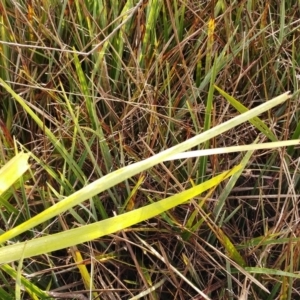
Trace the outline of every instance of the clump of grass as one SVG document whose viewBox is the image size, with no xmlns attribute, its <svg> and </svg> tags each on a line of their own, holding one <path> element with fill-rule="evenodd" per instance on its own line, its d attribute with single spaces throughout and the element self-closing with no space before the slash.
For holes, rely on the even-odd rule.
<svg viewBox="0 0 300 300">
<path fill-rule="evenodd" d="M 78 229 L 115 216 L 130 213 L 166 198 L 188 191 L 241 163 L 242 168 L 227 181 L 210 188 L 209 192 L 195 195 L 191 201 L 123 230 L 67 248 L 44 251 L 38 256 L 25 256 L 26 248 L 18 264 L 5 265 L 0 273 L 4 286 L 0 287 L 0 294 L 6 299 L 44 297 L 67 297 L 75 299 L 138 299 L 182 299 L 202 297 L 209 299 L 293 299 L 298 296 L 298 279 L 299 241 L 297 236 L 299 172 L 298 162 L 299 150 L 294 145 L 278 150 L 260 150 L 240 155 L 227 153 L 191 159 L 152 164 L 151 168 L 110 186 L 69 208 L 39 222 L 25 231 L 26 222 L 67 199 L 83 188 L 108 174 L 135 163 L 145 161 L 152 156 L 213 128 L 289 90 L 295 93 L 291 100 L 246 123 L 192 146 L 194 150 L 241 145 L 259 142 L 299 139 L 299 113 L 297 105 L 300 58 L 296 46 L 299 41 L 298 4 L 284 1 L 280 3 L 244 1 L 228 4 L 224 1 L 197 2 L 185 1 L 74 1 L 50 3 L 25 2 L 0 4 L 0 35 L 1 119 L 1 162 L 6 162 L 15 155 L 16 148 L 32 152 L 31 171 L 2 196 L 1 225 L 4 235 L 17 228 L 25 229 L 17 236 L 11 236 L 8 243 L 17 246 L 16 242 L 46 237 L 72 229 Z"/>
</svg>

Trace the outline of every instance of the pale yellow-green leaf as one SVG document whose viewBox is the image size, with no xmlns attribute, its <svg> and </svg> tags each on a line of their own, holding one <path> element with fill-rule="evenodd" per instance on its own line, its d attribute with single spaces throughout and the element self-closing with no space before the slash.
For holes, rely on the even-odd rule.
<svg viewBox="0 0 300 300">
<path fill-rule="evenodd" d="M 18 154 L 3 166 L 0 170 L 0 196 L 18 179 L 28 170 L 30 165 L 28 164 L 28 160 L 30 156 L 30 154 L 26 154 L 22 152 Z"/>
<path fill-rule="evenodd" d="M 259 118 L 258 117 L 254 117 L 254 118 L 249 120 L 255 127 L 272 141 L 277 141 L 277 138 L 264 122 Z M 221 89 L 216 86 L 215 87 L 222 96 L 234 107 L 241 113 L 247 112 L 248 110 L 248 108 L 246 107 L 233 97 Z"/>
<path fill-rule="evenodd" d="M 244 267 L 246 266 L 246 262 L 245 261 L 240 254 L 236 248 L 224 232 L 220 229 L 218 229 L 217 232 L 217 236 L 221 244 L 223 245 L 227 252 L 229 257 L 237 263 L 242 267 Z"/>
<path fill-rule="evenodd" d="M 223 180 L 231 176 L 240 169 L 240 166 L 236 166 L 231 170 L 223 173 L 199 185 L 168 198 L 146 206 L 105 220 L 70 230 L 20 243 L 0 248 L 0 264 L 6 262 L 6 263 L 20 259 L 22 255 L 26 258 L 42 254 L 69 247 L 89 241 L 90 241 L 105 235 L 111 234 L 148 219 L 158 215 L 170 209 L 179 205 L 213 187 L 217 185 Z"/>
<path fill-rule="evenodd" d="M 31 282 L 32 281 L 27 279 L 23 276 L 20 277 L 20 282 L 21 284 L 27 291 L 32 297 L 32 299 L 46 299 L 51 300 L 54 298 L 51 298 L 47 297 L 47 294 Z M 18 275 L 17 271 L 7 264 L 5 264 L 1 266 L 1 269 L 12 278 L 16 280 L 18 276 Z"/>
</svg>

